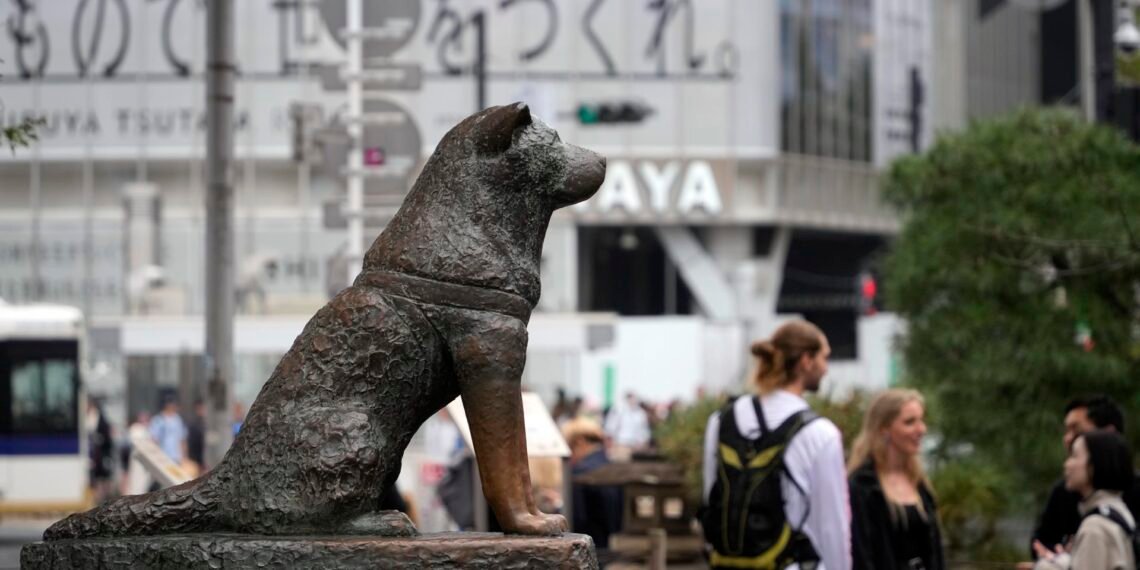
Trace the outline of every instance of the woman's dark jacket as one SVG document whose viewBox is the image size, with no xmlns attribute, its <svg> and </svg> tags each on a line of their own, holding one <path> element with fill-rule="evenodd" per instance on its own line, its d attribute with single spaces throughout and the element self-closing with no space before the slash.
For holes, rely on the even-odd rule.
<svg viewBox="0 0 1140 570">
<path fill-rule="evenodd" d="M 852 473 L 849 478 L 850 501 L 852 518 L 852 554 L 854 570 L 892 570 L 902 567 L 895 560 L 895 549 L 891 542 L 894 535 L 886 497 L 882 489 L 873 461 L 868 461 L 864 466 Z M 932 557 L 930 570 L 946 570 L 935 499 L 925 484 L 920 484 L 918 489 L 925 511 L 929 518 L 930 536 Z"/>
</svg>

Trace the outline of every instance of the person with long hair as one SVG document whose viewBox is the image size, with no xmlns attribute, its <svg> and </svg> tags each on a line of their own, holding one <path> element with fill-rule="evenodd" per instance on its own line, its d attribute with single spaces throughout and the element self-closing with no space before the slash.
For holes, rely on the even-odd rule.
<svg viewBox="0 0 1140 570">
<path fill-rule="evenodd" d="M 1076 437 L 1070 447 L 1070 453 L 1064 464 L 1065 487 L 1081 497 L 1079 508 L 1082 518 L 1075 536 L 1067 549 L 1059 545 L 1052 551 L 1038 540 L 1033 545 L 1038 558 L 1035 570 L 1137 570 L 1132 536 L 1136 533 L 1136 521 L 1121 495 L 1133 485 L 1133 458 L 1129 445 L 1119 433 L 1105 430 L 1095 430 Z"/>
<path fill-rule="evenodd" d="M 783 325 L 768 339 L 755 342 L 750 349 L 759 362 L 752 384 L 758 394 L 736 398 L 710 417 L 706 430 L 703 467 L 705 505 L 701 519 L 712 550 L 711 568 L 763 568 L 847 570 L 851 568 L 848 501 L 841 432 L 832 422 L 813 414 L 803 394 L 817 391 L 828 370 L 829 344 L 823 332 L 811 323 L 796 320 Z"/>
<path fill-rule="evenodd" d="M 926 433 L 924 400 L 916 390 L 892 389 L 882 393 L 873 399 L 865 415 L 861 431 L 854 443 L 848 465 L 852 516 L 852 553 L 855 570 L 944 570 L 945 563 L 935 498 L 920 459 L 921 442 Z"/>
<path fill-rule="evenodd" d="M 1030 543 L 1030 552 L 1034 559 L 1038 557 L 1032 543 L 1039 542 L 1050 552 L 1055 551 L 1057 545 L 1064 546 L 1076 533 L 1082 521 L 1079 504 L 1082 499 L 1079 494 L 1068 489 L 1063 476 L 1053 486 Z M 1125 415 L 1118 404 L 1105 395 L 1090 395 L 1072 399 L 1064 408 L 1062 445 L 1066 453 L 1070 451 L 1074 440 L 1082 434 L 1096 430 L 1114 431 L 1121 434 L 1125 433 Z M 1132 483 L 1124 492 L 1123 499 L 1131 512 L 1140 514 L 1140 480 L 1134 479 Z"/>
</svg>

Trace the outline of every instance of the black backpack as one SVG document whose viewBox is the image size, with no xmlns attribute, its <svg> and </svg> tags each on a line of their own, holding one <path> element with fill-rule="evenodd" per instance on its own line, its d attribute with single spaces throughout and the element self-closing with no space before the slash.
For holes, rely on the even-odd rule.
<svg viewBox="0 0 1140 570">
<path fill-rule="evenodd" d="M 1140 564 L 1140 535 L 1138 535 L 1136 528 L 1130 525 L 1120 512 L 1107 506 L 1102 505 L 1086 514 L 1082 519 L 1092 516 L 1101 516 L 1110 520 L 1120 526 L 1131 540 L 1134 564 Z"/>
<path fill-rule="evenodd" d="M 819 417 L 808 409 L 794 414 L 773 431 L 768 429 L 758 398 L 751 397 L 760 426 L 760 437 L 752 441 L 740 433 L 733 411 L 734 401 L 729 401 L 719 413 L 720 423 L 717 454 L 717 476 L 700 517 L 706 540 L 711 546 L 710 564 L 712 568 L 749 568 L 779 570 L 797 562 L 805 569 L 814 568 L 819 558 L 807 537 L 792 527 L 785 515 L 781 478 L 786 471 L 784 456 L 788 443 L 806 425 Z M 803 493 L 803 488 L 788 474 L 789 480 Z"/>
</svg>

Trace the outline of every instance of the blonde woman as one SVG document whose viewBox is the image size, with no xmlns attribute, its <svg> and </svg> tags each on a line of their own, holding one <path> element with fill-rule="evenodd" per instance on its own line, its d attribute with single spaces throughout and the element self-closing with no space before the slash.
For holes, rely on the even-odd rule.
<svg viewBox="0 0 1140 570">
<path fill-rule="evenodd" d="M 866 412 L 862 429 L 854 444 L 848 465 L 852 516 L 852 552 L 855 570 L 944 570 L 945 564 L 935 500 L 919 458 L 922 440 L 926 433 L 924 400 L 915 390 L 894 389 L 882 393 L 873 400 Z"/>
<path fill-rule="evenodd" d="M 751 347 L 759 365 L 753 384 L 759 395 L 738 397 L 709 419 L 704 448 L 704 494 L 706 499 L 701 520 L 711 547 L 711 568 L 760 568 L 848 570 L 851 566 L 847 489 L 841 433 L 833 423 L 812 413 L 803 394 L 817 391 L 828 370 L 829 344 L 821 329 L 805 321 L 792 321 L 780 327 L 771 338 L 755 342 Z"/>
</svg>

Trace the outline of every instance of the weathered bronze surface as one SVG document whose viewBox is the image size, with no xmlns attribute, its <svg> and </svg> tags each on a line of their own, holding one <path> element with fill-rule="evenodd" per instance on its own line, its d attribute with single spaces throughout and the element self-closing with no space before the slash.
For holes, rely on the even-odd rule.
<svg viewBox="0 0 1140 570">
<path fill-rule="evenodd" d="M 91 570 L 106 568 L 237 568 L 423 569 L 511 570 L 536 569 L 595 570 L 598 565 L 589 536 L 569 534 L 558 538 L 534 537 L 516 537 L 478 533 L 451 533 L 410 538 L 330 537 L 262 537 L 239 535 L 177 535 L 107 539 L 68 540 L 28 545 L 21 553 L 21 567 L 25 570 L 76 568 Z"/>
<path fill-rule="evenodd" d="M 491 108 L 466 119 L 444 136 L 395 218 L 367 252 L 361 276 L 314 315 L 264 386 L 229 452 L 214 470 L 191 482 L 154 493 L 127 497 L 60 521 L 45 532 L 45 541 L 98 537 L 227 532 L 262 535 L 399 534 L 391 519 L 376 514 L 382 490 L 395 483 L 405 447 L 418 427 L 445 404 L 461 394 L 472 432 L 485 494 L 501 526 L 512 534 L 553 535 L 567 530 L 564 517 L 540 513 L 534 504 L 528 469 L 519 385 L 527 348 L 527 320 L 540 295 L 539 264 L 545 233 L 553 210 L 591 197 L 603 181 L 606 161 L 595 153 L 561 142 L 556 132 L 531 116 L 525 104 Z"/>
</svg>

